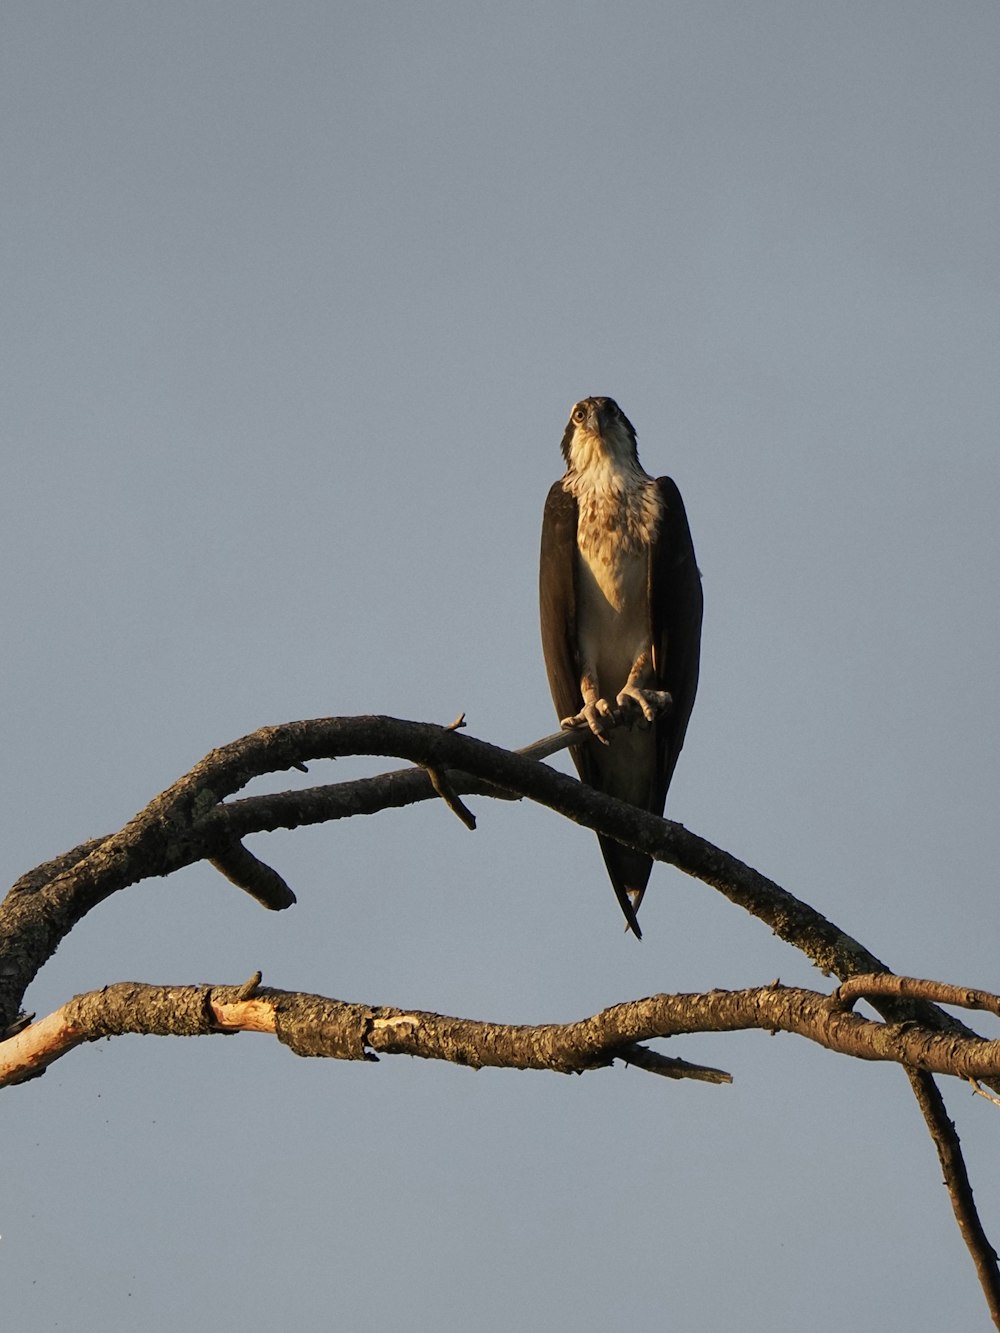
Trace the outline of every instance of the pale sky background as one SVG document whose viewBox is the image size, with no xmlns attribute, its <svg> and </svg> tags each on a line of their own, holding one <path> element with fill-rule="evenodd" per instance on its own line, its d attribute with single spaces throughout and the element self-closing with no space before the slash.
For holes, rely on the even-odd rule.
<svg viewBox="0 0 1000 1333">
<path fill-rule="evenodd" d="M 997 989 L 1000 729 L 997 723 L 1000 267 L 1000 8 L 994 3 L 329 4 L 4 2 L 0 7 L 3 269 L 2 683 L 4 879 L 124 821 L 209 749 L 269 722 L 372 711 L 443 723 L 465 710 L 471 734 L 515 747 L 555 729 L 537 635 L 536 566 L 541 511 L 573 400 L 611 393 L 635 422 L 646 469 L 674 476 L 685 496 L 706 590 L 702 685 L 668 805 L 674 816 L 804 897 L 901 971 Z M 0 1273 L 7 1326 L 43 1330 L 578 1330 L 582 1333 L 987 1328 L 986 1311 L 905 1076 L 892 1067 L 856 1065 L 791 1038 L 749 1034 L 674 1041 L 671 1052 L 731 1069 L 732 1088 L 668 1083 L 623 1067 L 579 1077 L 460 1069 L 399 1058 L 369 1065 L 300 1060 L 266 1037 L 181 1041 L 129 1038 L 85 1048 L 1 1099 Z M 297 907 L 268 915 L 206 867 L 119 894 L 75 930 L 27 996 L 40 1015 L 80 991 L 116 980 L 239 983 L 259 967 L 271 985 L 504 1021 L 565 1021 L 653 991 L 826 981 L 757 922 L 673 869 L 655 869 L 639 944 L 626 936 L 593 836 L 536 807 L 478 802 L 475 834 L 437 804 L 251 842 L 296 888 Z M 1000 1112 L 956 1082 L 947 1086 L 989 1234 L 1000 1244 Z M 380 770 L 362 761 L 314 767 L 308 783 Z"/>
</svg>

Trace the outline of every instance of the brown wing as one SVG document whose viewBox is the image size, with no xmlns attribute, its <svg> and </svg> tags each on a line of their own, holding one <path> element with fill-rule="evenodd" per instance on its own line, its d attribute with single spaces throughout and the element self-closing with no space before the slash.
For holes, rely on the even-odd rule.
<svg viewBox="0 0 1000 1333">
<path fill-rule="evenodd" d="M 683 743 L 698 684 L 703 603 L 701 581 L 685 510 L 679 491 L 670 477 L 657 478 L 663 510 L 657 539 L 650 551 L 649 586 L 653 662 L 658 688 L 670 691 L 674 706 L 656 725 L 658 750 L 654 813 L 662 814 L 668 788 Z"/>
<path fill-rule="evenodd" d="M 657 749 L 654 782 L 648 809 L 660 815 L 682 745 L 697 688 L 702 614 L 701 583 L 683 502 L 671 478 L 657 479 L 663 510 L 657 536 L 649 554 L 648 579 L 651 640 L 656 687 L 671 692 L 673 708 L 655 724 Z M 557 481 L 547 497 L 543 519 L 540 568 L 540 607 L 543 650 L 552 698 L 560 719 L 578 712 L 582 704 L 576 625 L 577 583 L 577 503 Z M 651 860 L 609 839 L 600 837 L 602 851 L 615 891 L 631 929 L 641 938 L 635 913 L 649 877 Z M 596 741 L 570 750 L 582 780 L 599 788 L 602 757 Z"/>
<path fill-rule="evenodd" d="M 578 512 L 576 500 L 557 482 L 551 488 L 546 501 L 542 527 L 539 588 L 542 645 L 550 689 L 559 719 L 577 714 L 583 703 L 580 687 L 581 669 L 577 648 L 577 534 Z M 637 858 L 640 863 L 635 876 L 645 886 L 651 862 L 605 837 L 599 839 L 613 886 L 627 921 L 637 937 L 641 935 L 632 902 L 625 887 Z M 599 765 L 602 747 L 594 739 L 569 751 L 583 782 L 601 788 Z"/>
<path fill-rule="evenodd" d="M 576 499 L 563 489 L 561 482 L 555 482 L 549 491 L 544 509 L 541 539 L 539 588 L 542 647 L 551 694 L 559 720 L 575 714 L 583 707 L 580 686 L 580 666 L 576 645 L 577 555 L 577 530 L 578 512 Z M 581 761 L 580 747 L 573 747 L 571 754 L 584 780 L 589 780 Z"/>
</svg>

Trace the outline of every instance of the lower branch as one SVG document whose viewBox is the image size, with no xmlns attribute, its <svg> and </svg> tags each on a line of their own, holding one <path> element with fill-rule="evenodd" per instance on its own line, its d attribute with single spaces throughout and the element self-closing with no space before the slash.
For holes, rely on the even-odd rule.
<svg viewBox="0 0 1000 1333">
<path fill-rule="evenodd" d="M 492 1023 L 259 987 L 163 986 L 121 982 L 80 996 L 0 1044 L 0 1085 L 26 1080 L 81 1043 L 126 1033 L 187 1036 L 255 1031 L 272 1033 L 298 1055 L 373 1061 L 380 1055 L 403 1054 L 468 1066 L 531 1069 L 576 1073 L 610 1065 L 616 1059 L 654 1072 L 713 1081 L 729 1080 L 721 1071 L 674 1061 L 665 1069 L 662 1056 L 639 1045 L 654 1038 L 751 1029 L 795 1033 L 840 1054 L 967 1078 L 983 1078 L 1000 1074 L 1000 1042 L 961 1037 L 908 1023 L 884 1023 L 863 1018 L 820 993 L 781 985 L 701 994 L 663 994 L 619 1004 L 575 1023 L 531 1026 Z"/>
</svg>

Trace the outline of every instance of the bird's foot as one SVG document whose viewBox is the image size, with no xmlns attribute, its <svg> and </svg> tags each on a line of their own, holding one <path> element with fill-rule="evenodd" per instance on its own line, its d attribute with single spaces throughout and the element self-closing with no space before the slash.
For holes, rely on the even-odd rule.
<svg viewBox="0 0 1000 1333">
<path fill-rule="evenodd" d="M 617 720 L 612 707 L 606 699 L 600 698 L 592 702 L 586 703 L 579 713 L 561 720 L 561 728 L 572 729 L 587 726 L 595 737 L 604 744 L 608 744 L 607 733 L 613 729 Z"/>
<path fill-rule="evenodd" d="M 633 685 L 626 685 L 618 695 L 616 701 L 626 718 L 633 714 L 633 721 L 638 721 L 634 714 L 637 708 L 646 723 L 651 724 L 671 707 L 673 703 L 672 695 L 667 691 L 642 689 Z"/>
</svg>

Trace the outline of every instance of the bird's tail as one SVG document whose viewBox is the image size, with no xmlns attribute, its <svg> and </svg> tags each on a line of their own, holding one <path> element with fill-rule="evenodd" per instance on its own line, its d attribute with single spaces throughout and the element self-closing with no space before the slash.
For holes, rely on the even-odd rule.
<svg viewBox="0 0 1000 1333">
<path fill-rule="evenodd" d="M 637 939 L 642 939 L 642 933 L 636 916 L 646 888 L 637 889 L 625 887 L 622 891 L 615 885 L 616 894 L 626 920 L 625 933 L 631 931 Z"/>
<path fill-rule="evenodd" d="M 630 930 L 639 940 L 643 937 L 637 919 L 637 912 L 645 891 L 652 868 L 652 859 L 613 840 L 599 836 L 600 846 L 615 893 L 626 921 L 626 931 Z"/>
</svg>

